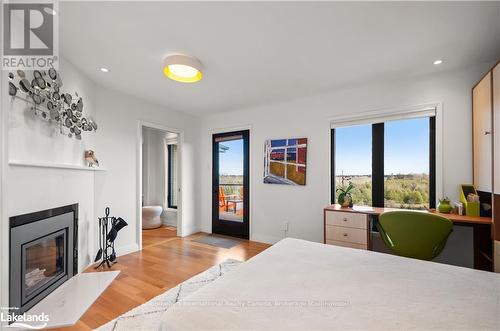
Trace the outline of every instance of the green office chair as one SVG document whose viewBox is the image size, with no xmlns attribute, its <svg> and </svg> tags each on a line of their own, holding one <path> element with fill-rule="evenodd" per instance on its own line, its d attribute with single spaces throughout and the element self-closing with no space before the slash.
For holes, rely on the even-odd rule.
<svg viewBox="0 0 500 331">
<path fill-rule="evenodd" d="M 453 223 L 448 219 L 437 215 L 415 211 L 390 211 L 380 214 L 377 227 L 384 242 L 395 254 L 402 256 L 426 260 L 431 260 L 438 256 L 444 248 L 448 238 L 453 229 Z"/>
</svg>

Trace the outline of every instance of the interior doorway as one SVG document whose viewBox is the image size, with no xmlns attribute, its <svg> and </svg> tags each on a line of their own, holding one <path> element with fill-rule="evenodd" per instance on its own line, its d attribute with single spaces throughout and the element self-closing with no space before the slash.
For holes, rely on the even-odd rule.
<svg viewBox="0 0 500 331">
<path fill-rule="evenodd" d="M 140 129 L 140 217 L 139 239 L 142 248 L 157 244 L 169 238 L 177 236 L 181 209 L 180 198 L 180 166 L 181 134 L 155 125 L 141 124 Z"/>
<path fill-rule="evenodd" d="M 213 155 L 212 194 L 212 232 L 218 234 L 227 235 L 245 239 L 249 239 L 249 145 L 250 141 L 249 130 L 238 131 L 214 134 L 212 145 Z"/>
</svg>

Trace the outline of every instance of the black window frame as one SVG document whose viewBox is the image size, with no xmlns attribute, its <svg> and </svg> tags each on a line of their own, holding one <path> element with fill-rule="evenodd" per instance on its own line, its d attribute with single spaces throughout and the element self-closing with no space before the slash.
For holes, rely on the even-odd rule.
<svg viewBox="0 0 500 331">
<path fill-rule="evenodd" d="M 385 122 L 372 123 L 372 207 L 385 207 L 384 194 L 384 136 Z M 429 203 L 429 208 L 433 209 L 436 208 L 436 120 L 435 116 L 429 116 Z M 331 128 L 331 133 L 331 175 L 331 204 L 336 204 L 335 150 L 335 128 Z"/>
<path fill-rule="evenodd" d="M 174 162 L 172 155 L 174 153 L 172 148 L 173 144 L 169 144 L 168 146 L 167 144 L 168 162 L 168 179 L 167 200 L 168 208 L 177 209 L 177 204 L 173 205 L 173 189 L 172 184 L 173 180 L 172 179 L 174 175 L 173 170 L 174 170 L 174 166 L 173 162 Z"/>
</svg>

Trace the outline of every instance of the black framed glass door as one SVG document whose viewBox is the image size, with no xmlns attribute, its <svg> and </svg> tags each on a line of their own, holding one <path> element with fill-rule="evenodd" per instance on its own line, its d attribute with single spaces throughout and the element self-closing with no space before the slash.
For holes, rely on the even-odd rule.
<svg viewBox="0 0 500 331">
<path fill-rule="evenodd" d="M 245 239 L 249 239 L 249 130 L 213 134 L 212 147 L 213 152 L 212 169 L 212 232 L 218 234 L 226 235 Z"/>
</svg>

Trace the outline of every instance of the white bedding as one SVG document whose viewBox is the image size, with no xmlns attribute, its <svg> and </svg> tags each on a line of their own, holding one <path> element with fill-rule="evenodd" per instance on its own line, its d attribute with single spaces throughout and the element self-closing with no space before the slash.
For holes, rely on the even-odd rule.
<svg viewBox="0 0 500 331">
<path fill-rule="evenodd" d="M 181 330 L 438 330 L 500 330 L 500 274 L 423 261 L 368 251 L 326 245 L 287 238 L 241 265 L 235 270 L 201 289 L 178 303 L 162 316 L 162 330 L 174 331 Z"/>
</svg>

